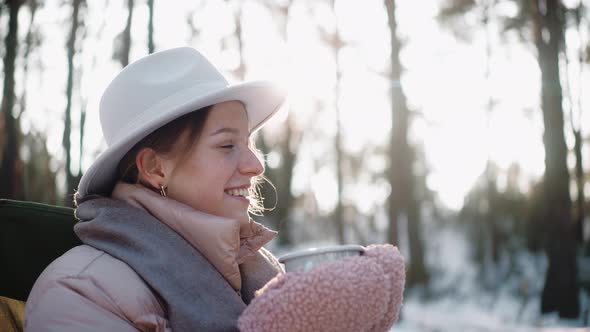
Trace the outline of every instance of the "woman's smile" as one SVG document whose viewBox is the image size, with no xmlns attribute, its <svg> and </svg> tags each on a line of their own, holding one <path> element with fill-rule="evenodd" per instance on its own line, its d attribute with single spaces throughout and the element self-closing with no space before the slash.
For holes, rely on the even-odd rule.
<svg viewBox="0 0 590 332">
<path fill-rule="evenodd" d="M 249 205 L 249 187 L 246 187 L 242 186 L 242 187 L 226 189 L 224 193 L 232 199 L 234 199 L 246 204 Z"/>
</svg>

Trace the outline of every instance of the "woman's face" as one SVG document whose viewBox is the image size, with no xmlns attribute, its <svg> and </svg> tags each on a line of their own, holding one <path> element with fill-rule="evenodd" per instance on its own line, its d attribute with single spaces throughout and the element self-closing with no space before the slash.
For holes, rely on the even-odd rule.
<svg viewBox="0 0 590 332">
<path fill-rule="evenodd" d="M 217 104 L 212 107 L 199 137 L 186 156 L 178 156 L 179 161 L 167 182 L 167 193 L 169 197 L 203 212 L 239 220 L 247 220 L 249 203 L 248 194 L 253 183 L 252 178 L 263 173 L 263 166 L 250 147 L 247 113 L 243 105 L 236 101 L 230 101 Z"/>
</svg>

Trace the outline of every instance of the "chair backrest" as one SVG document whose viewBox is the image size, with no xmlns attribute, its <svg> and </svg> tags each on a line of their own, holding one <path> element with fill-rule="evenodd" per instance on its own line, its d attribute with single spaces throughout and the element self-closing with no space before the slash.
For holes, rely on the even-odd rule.
<svg viewBox="0 0 590 332">
<path fill-rule="evenodd" d="M 81 243 L 73 231 L 73 227 L 76 222 L 73 209 L 38 203 L 0 199 L 0 296 L 25 301 L 35 281 L 44 269 L 54 260 L 65 252 Z"/>
</svg>

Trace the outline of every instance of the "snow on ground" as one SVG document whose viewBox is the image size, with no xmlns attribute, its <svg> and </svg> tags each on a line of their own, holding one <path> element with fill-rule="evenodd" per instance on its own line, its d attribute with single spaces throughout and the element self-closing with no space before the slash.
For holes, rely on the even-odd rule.
<svg viewBox="0 0 590 332">
<path fill-rule="evenodd" d="M 496 267 L 485 273 L 483 279 L 476 265 L 469 259 L 470 251 L 462 226 L 449 224 L 444 225 L 426 224 L 423 234 L 429 234 L 426 243 L 426 262 L 432 275 L 429 285 L 424 288 L 406 289 L 400 320 L 390 331 L 407 332 L 445 332 L 449 331 L 482 332 L 516 331 L 521 332 L 541 331 L 546 332 L 590 332 L 590 328 L 584 327 L 583 319 L 569 321 L 561 319 L 555 314 L 540 315 L 540 295 L 542 290 L 547 262 L 544 254 L 533 254 L 525 250 L 518 250 L 511 260 L 505 257 Z M 309 248 L 334 245 L 334 241 L 316 241 L 297 244 L 293 247 L 276 247 L 270 249 L 279 256 L 286 253 Z M 590 308 L 590 299 L 586 293 L 581 293 L 581 308 Z M 403 255 L 407 250 L 405 240 L 400 239 L 400 249 Z M 493 285 L 486 290 L 483 285 L 487 282 Z"/>
<path fill-rule="evenodd" d="M 501 275 L 491 270 L 492 278 L 503 278 L 498 284 L 497 290 L 484 290 L 477 269 L 469 259 L 469 249 L 462 233 L 450 225 L 435 231 L 436 237 L 428 240 L 427 263 L 433 271 L 432 280 L 427 289 L 406 289 L 405 298 L 400 320 L 391 331 L 408 332 L 421 331 L 425 332 L 470 331 L 494 332 L 499 331 L 543 331 L 547 332 L 576 331 L 590 331 L 590 328 L 585 328 L 582 319 L 569 321 L 558 318 L 556 314 L 540 315 L 540 296 L 544 280 L 544 275 L 547 263 L 544 255 L 531 253 L 524 251 L 518 252 L 511 264 L 513 273 Z M 583 308 L 588 305 L 588 296 L 582 295 Z"/>
</svg>

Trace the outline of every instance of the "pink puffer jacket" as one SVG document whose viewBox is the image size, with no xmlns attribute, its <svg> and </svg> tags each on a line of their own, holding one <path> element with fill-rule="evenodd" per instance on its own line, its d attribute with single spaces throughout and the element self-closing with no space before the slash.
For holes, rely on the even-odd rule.
<svg viewBox="0 0 590 332">
<path fill-rule="evenodd" d="M 264 249 L 261 242 L 246 242 L 254 255 L 241 255 L 241 247 L 236 260 L 216 260 L 220 250 L 208 250 L 218 248 L 221 244 L 203 239 L 203 232 L 208 229 L 213 236 L 222 234 L 219 217 L 204 215 L 145 191 L 132 186 L 120 186 L 112 194 L 136 206 L 149 208 L 151 213 L 182 236 L 198 250 L 206 256 L 220 272 L 219 278 L 225 278 L 229 287 L 241 287 L 242 298 L 248 305 L 237 322 L 241 331 L 385 331 L 396 321 L 401 304 L 405 278 L 403 258 L 395 247 L 389 245 L 369 246 L 364 256 L 344 259 L 324 265 L 305 273 L 285 273 L 272 254 Z M 32 331 L 171 331 L 164 303 L 134 270 L 124 262 L 87 244 L 72 249 L 47 267 L 35 284 L 28 298 L 25 315 L 25 330 Z M 227 238 L 236 240 L 235 250 L 241 245 L 243 233 L 253 240 L 259 232 L 234 223 L 234 235 Z M 230 277 L 236 269 L 240 275 L 240 281 Z"/>
<path fill-rule="evenodd" d="M 243 313 L 239 320 L 240 331 L 264 332 L 280 331 L 388 331 L 397 320 L 402 301 L 405 278 L 404 261 L 397 248 L 390 245 L 373 245 L 368 247 L 364 256 L 347 258 L 320 266 L 308 272 L 293 272 L 277 276 L 258 292 L 256 297 Z"/>
<path fill-rule="evenodd" d="M 254 278 L 267 281 L 273 275 L 280 273 L 258 291 L 257 295 L 242 314 L 238 322 L 239 330 L 245 331 L 387 331 L 397 319 L 401 304 L 405 279 L 404 262 L 397 248 L 389 245 L 368 246 L 365 256 L 349 258 L 323 265 L 309 272 L 283 274 L 266 264 L 258 264 L 254 258 L 243 265 Z M 168 319 L 163 304 L 135 272 L 124 263 L 103 252 L 85 245 L 73 249 L 48 267 L 38 281 L 27 302 L 25 331 L 170 331 Z"/>
</svg>

